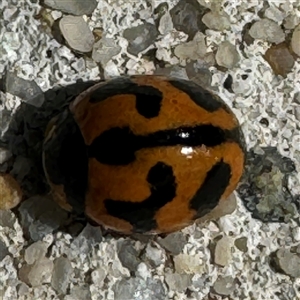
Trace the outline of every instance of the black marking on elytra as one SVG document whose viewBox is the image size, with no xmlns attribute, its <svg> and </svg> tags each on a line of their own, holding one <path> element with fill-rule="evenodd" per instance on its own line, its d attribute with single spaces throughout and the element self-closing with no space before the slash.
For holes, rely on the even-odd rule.
<svg viewBox="0 0 300 300">
<path fill-rule="evenodd" d="M 196 218 L 202 217 L 216 207 L 221 197 L 229 184 L 231 177 L 231 169 L 230 165 L 221 160 L 221 161 L 215 164 L 210 170 L 207 174 L 205 179 L 203 183 L 191 200 L 190 203 L 190 208 L 196 211 Z"/>
<path fill-rule="evenodd" d="M 139 233 L 144 233 L 155 229 L 157 226 L 155 219 L 155 213 L 167 203 L 172 201 L 176 194 L 176 179 L 173 173 L 172 167 L 162 162 L 159 162 L 149 170 L 147 178 L 150 188 L 151 195 L 141 202 L 135 202 L 107 199 L 105 201 L 105 206 L 108 213 L 113 216 L 128 221 L 133 227 L 133 231 Z"/>
<path fill-rule="evenodd" d="M 161 104 L 163 97 L 162 92 L 155 88 L 151 86 L 143 85 L 139 85 L 133 82 L 128 78 L 124 77 L 114 79 L 102 85 L 97 89 L 91 93 L 90 100 L 91 103 L 95 103 L 100 102 L 108 98 L 113 96 L 127 94 L 136 96 L 136 109 L 138 113 L 146 118 L 153 118 L 159 115 Z"/>
<path fill-rule="evenodd" d="M 197 105 L 210 112 L 212 112 L 217 111 L 217 110 L 222 108 L 229 113 L 231 113 L 229 108 L 222 100 L 218 98 L 218 96 L 213 94 L 199 85 L 191 81 L 189 81 L 182 79 L 177 79 L 173 80 L 169 80 L 169 83 L 173 85 L 176 88 L 182 91 L 188 95 Z"/>
<path fill-rule="evenodd" d="M 88 159 L 86 146 L 79 128 L 72 115 L 68 109 L 60 114 L 57 119 L 55 133 L 54 137 L 44 143 L 43 149 L 44 153 L 44 163 L 51 182 L 56 185 L 63 185 L 67 200 L 67 201 L 77 213 L 84 213 L 84 208 L 85 194 L 87 189 L 88 169 Z"/>
<path fill-rule="evenodd" d="M 166 146 L 174 146 L 178 145 L 194 147 L 203 145 L 209 147 L 213 147 L 221 144 L 226 141 L 238 141 L 239 135 L 239 131 L 233 130 L 223 130 L 220 128 L 207 124 L 209 125 L 200 125 L 193 127 L 181 127 L 174 129 L 158 131 L 147 135 L 136 135 L 131 131 L 129 127 L 117 128 L 112 128 L 104 132 L 94 140 L 88 149 L 89 157 L 93 157 L 103 164 L 118 165 L 125 165 L 135 161 L 135 153 L 139 150 L 145 148 L 150 148 Z"/>
</svg>

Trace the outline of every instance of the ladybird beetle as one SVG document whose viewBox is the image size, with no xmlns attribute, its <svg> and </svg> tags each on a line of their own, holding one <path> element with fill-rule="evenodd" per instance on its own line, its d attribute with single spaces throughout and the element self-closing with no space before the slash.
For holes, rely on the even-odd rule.
<svg viewBox="0 0 300 300">
<path fill-rule="evenodd" d="M 43 148 L 43 164 L 46 176 L 56 200 L 63 208 L 84 214 L 90 219 L 108 229 L 127 234 L 132 233 L 168 233 L 181 229 L 209 212 L 230 195 L 236 187 L 242 174 L 245 159 L 244 138 L 237 119 L 227 105 L 216 95 L 190 81 L 151 75 L 141 75 L 128 77 L 120 77 L 97 83 L 76 97 L 65 110 L 51 120 L 48 126 Z"/>
</svg>

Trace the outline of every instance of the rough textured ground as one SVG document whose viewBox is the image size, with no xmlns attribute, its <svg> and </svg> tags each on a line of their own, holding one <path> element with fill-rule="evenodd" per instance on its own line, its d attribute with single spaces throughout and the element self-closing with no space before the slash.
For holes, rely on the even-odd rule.
<svg viewBox="0 0 300 300">
<path fill-rule="evenodd" d="M 0 172 L 11 174 L 22 187 L 24 202 L 12 210 L 0 211 L 0 300 L 47 299 L 81 300 L 116 299 L 122 300 L 145 299 L 197 299 L 206 300 L 219 299 L 300 300 L 300 39 L 300 2 L 296 0 L 256 1 L 220 1 L 190 0 L 142 1 L 108 0 L 71 1 L 45 0 L 42 7 L 36 0 L 1 0 L 0 8 Z M 188 78 L 205 85 L 219 94 L 233 109 L 240 121 L 246 139 L 248 158 L 244 177 L 238 189 L 225 206 L 220 208 L 207 220 L 165 237 L 142 236 L 124 237 L 110 234 L 88 224 L 83 219 L 69 215 L 56 206 L 48 194 L 49 189 L 43 176 L 40 158 L 41 144 L 45 127 L 49 119 L 76 94 L 91 84 L 85 82 L 127 74 L 150 74 L 156 73 Z M 8 188 L 5 195 L 11 195 L 15 187 Z"/>
</svg>

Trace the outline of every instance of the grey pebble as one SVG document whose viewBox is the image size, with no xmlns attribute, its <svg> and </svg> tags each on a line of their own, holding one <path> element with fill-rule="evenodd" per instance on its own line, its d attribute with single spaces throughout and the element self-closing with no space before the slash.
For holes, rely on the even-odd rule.
<svg viewBox="0 0 300 300">
<path fill-rule="evenodd" d="M 34 264 L 27 269 L 29 271 L 27 275 L 28 281 L 30 285 L 34 287 L 42 285 L 44 283 L 48 283 L 52 280 L 51 279 L 53 268 L 53 261 L 48 258 L 44 257 L 35 262 Z"/>
<path fill-rule="evenodd" d="M 19 77 L 15 74 L 11 72 L 8 72 L 5 77 L 5 91 L 11 94 L 19 97 L 25 102 L 36 107 L 41 107 L 44 102 L 45 98 L 43 93 L 40 87 L 39 87 L 35 81 L 29 81 Z"/>
<path fill-rule="evenodd" d="M 70 281 L 70 277 L 73 272 L 73 269 L 71 263 L 67 258 L 63 257 L 58 257 L 60 258 L 55 259 L 54 264 L 53 274 L 52 275 L 51 286 L 56 290 L 58 294 L 65 294 L 69 285 Z"/>
<path fill-rule="evenodd" d="M 297 25 L 293 32 L 291 43 L 291 46 L 293 51 L 296 55 L 300 56 L 300 24 Z"/>
<path fill-rule="evenodd" d="M 181 0 L 170 10 L 170 14 L 172 18 L 174 26 L 176 30 L 181 31 L 187 34 L 190 39 L 194 38 L 197 32 L 204 32 L 207 27 L 202 21 L 202 18 L 206 11 L 206 8 L 200 5 L 197 0 Z"/>
<path fill-rule="evenodd" d="M 267 19 L 261 19 L 253 24 L 250 29 L 249 32 L 250 36 L 254 38 L 255 39 L 261 39 L 269 42 L 278 44 L 279 43 L 283 42 L 285 39 L 285 35 L 283 31 L 277 23 L 271 20 Z"/>
<path fill-rule="evenodd" d="M 144 50 L 154 43 L 155 40 L 158 35 L 158 30 L 157 32 L 156 26 L 150 23 L 145 23 L 135 27 L 129 28 L 125 30 L 124 31 L 123 37 L 127 39 L 129 43 L 128 48 L 128 52 L 133 55 L 137 55 Z"/>
<path fill-rule="evenodd" d="M 57 0 L 44 0 L 44 4 L 47 6 L 51 7 L 52 9 L 59 10 L 63 12 L 79 16 L 82 15 L 89 15 L 94 11 L 97 6 L 97 1 L 95 0 L 83 0 L 85 1 L 79 0 L 63 0 L 65 1 Z"/>
<path fill-rule="evenodd" d="M 59 27 L 63 36 L 71 48 L 80 52 L 86 53 L 92 51 L 94 43 L 94 38 L 93 34 L 88 25 L 81 16 L 64 16 L 59 22 Z"/>
<path fill-rule="evenodd" d="M 213 287 L 214 291 L 218 294 L 220 295 L 227 296 L 231 294 L 234 290 L 235 286 L 234 284 L 235 282 L 234 278 L 230 277 L 231 276 L 227 276 L 225 277 L 218 277 L 218 279 L 214 282 Z"/>
<path fill-rule="evenodd" d="M 129 241 L 120 241 L 117 246 L 118 255 L 119 259 L 123 266 L 131 271 L 136 271 L 137 267 L 140 263 L 140 259 L 138 258 L 139 254 L 139 252 L 134 248 L 133 244 Z"/>
<path fill-rule="evenodd" d="M 5 243 L 1 240 L 0 241 L 0 263 L 6 256 L 6 255 L 10 254 L 9 253 L 8 249 Z"/>
<path fill-rule="evenodd" d="M 223 41 L 219 46 L 216 55 L 216 61 L 218 65 L 224 67 L 228 69 L 231 69 L 236 66 L 240 59 L 240 57 L 238 51 L 237 51 L 235 46 L 233 45 L 228 41 Z"/>
<path fill-rule="evenodd" d="M 276 258 L 278 259 L 274 261 L 280 269 L 286 274 L 290 276 L 295 278 L 299 278 L 300 276 L 300 254 L 292 253 L 287 249 L 281 248 L 283 249 L 279 249 L 276 253 Z"/>
<path fill-rule="evenodd" d="M 170 290 L 174 291 L 183 292 L 191 285 L 192 281 L 192 275 L 188 274 L 183 274 L 173 273 L 171 274 L 166 274 L 165 277 L 166 282 L 169 287 Z"/>
<path fill-rule="evenodd" d="M 120 53 L 121 49 L 121 47 L 120 46 L 116 44 L 115 40 L 111 38 L 104 37 L 94 44 L 93 48 L 92 57 L 94 61 L 99 62 L 104 66 L 115 56 Z"/>
<path fill-rule="evenodd" d="M 168 235 L 164 238 L 158 238 L 157 242 L 164 248 L 170 252 L 174 255 L 176 255 L 180 254 L 187 242 L 187 237 L 182 234 L 184 233 L 179 232 L 175 232 Z"/>
</svg>

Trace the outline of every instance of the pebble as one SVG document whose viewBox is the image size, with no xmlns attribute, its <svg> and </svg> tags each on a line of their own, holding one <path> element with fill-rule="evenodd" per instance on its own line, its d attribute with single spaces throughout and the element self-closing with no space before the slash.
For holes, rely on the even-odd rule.
<svg viewBox="0 0 300 300">
<path fill-rule="evenodd" d="M 186 65 L 186 71 L 189 79 L 198 84 L 202 86 L 209 87 L 211 87 L 212 78 L 212 74 L 209 70 L 209 69 L 201 67 L 196 63 L 198 62 L 191 62 Z"/>
<path fill-rule="evenodd" d="M 149 278 L 145 280 L 138 278 L 132 278 L 127 279 L 123 279 L 115 284 L 113 287 L 114 295 L 114 300 L 123 300 L 127 299 L 134 300 L 146 299 L 165 300 L 166 298 L 166 294 L 163 286 L 161 281 L 155 279 Z"/>
<path fill-rule="evenodd" d="M 117 246 L 118 250 L 117 251 L 119 259 L 123 266 L 131 271 L 136 271 L 136 270 L 138 266 L 141 261 L 139 258 L 139 252 L 136 250 L 131 242 L 126 240 L 127 241 L 120 241 Z"/>
<path fill-rule="evenodd" d="M 230 23 L 229 16 L 226 14 L 220 14 L 216 12 L 209 12 L 205 14 L 202 19 L 203 23 L 209 28 L 213 30 L 222 31 L 229 29 L 230 29 L 231 24 Z"/>
<path fill-rule="evenodd" d="M 166 273 L 165 278 L 166 282 L 169 287 L 170 290 L 174 291 L 183 292 L 191 285 L 192 281 L 192 276 L 189 274 L 180 274 L 174 273 L 170 274 Z"/>
<path fill-rule="evenodd" d="M 187 74 L 186 69 L 177 65 L 173 65 L 175 66 L 171 66 L 160 68 L 156 68 L 156 70 L 154 72 L 155 75 L 166 76 L 174 77 L 187 80 L 188 78 Z"/>
<path fill-rule="evenodd" d="M 300 107 L 299 106 L 294 108 L 294 113 L 295 117 L 299 122 L 300 120 Z"/>
<path fill-rule="evenodd" d="M 218 65 L 224 67 L 228 69 L 231 69 L 236 66 L 240 59 L 240 57 L 238 51 L 237 51 L 235 46 L 233 45 L 228 41 L 223 41 L 219 46 L 216 55 L 216 61 Z"/>
<path fill-rule="evenodd" d="M 39 260 L 46 256 L 48 245 L 42 241 L 37 241 L 29 246 L 25 251 L 25 253 L 24 258 L 27 263 L 27 264 L 31 265 L 32 264 L 38 260 Z"/>
<path fill-rule="evenodd" d="M 100 243 L 102 240 L 102 235 L 101 230 L 99 226 L 93 226 L 89 224 L 87 224 L 80 234 L 75 238 L 70 247 L 70 258 L 75 258 L 78 254 L 79 253 L 83 254 L 88 255 L 95 245 Z"/>
<path fill-rule="evenodd" d="M 71 294 L 66 296 L 64 299 L 65 300 L 87 300 L 91 299 L 91 295 L 90 290 L 88 285 L 85 285 L 81 286 L 73 286 L 71 290 Z"/>
<path fill-rule="evenodd" d="M 285 16 L 284 11 L 280 10 L 276 7 L 274 6 L 270 6 L 272 7 L 267 8 L 264 14 L 266 18 L 270 19 L 276 22 L 281 23 L 283 20 Z"/>
<path fill-rule="evenodd" d="M 116 44 L 115 39 L 111 38 L 104 37 L 94 44 L 93 48 L 92 57 L 94 61 L 99 62 L 104 66 L 105 65 L 115 56 L 120 53 L 120 52 L 122 48 L 118 45 Z"/>
<path fill-rule="evenodd" d="M 160 265 L 164 262 L 164 257 L 163 252 L 162 250 L 152 246 L 149 244 L 147 244 L 145 255 L 145 258 L 149 261 L 152 266 L 156 267 Z"/>
<path fill-rule="evenodd" d="M 179 254 L 173 258 L 174 262 L 175 270 L 180 274 L 186 274 L 203 273 L 205 267 L 201 264 L 201 260 L 199 255 L 198 254 L 194 255 L 183 254 Z"/>
<path fill-rule="evenodd" d="M 18 183 L 11 175 L 7 174 L 0 174 L 0 210 L 7 210 L 11 209 L 15 207 L 21 202 L 22 198 L 22 191 Z"/>
<path fill-rule="evenodd" d="M 220 295 L 227 296 L 231 294 L 234 291 L 235 287 L 235 279 L 229 276 L 225 276 L 227 277 L 218 277 L 218 279 L 214 282 L 213 286 L 214 292 Z"/>
<path fill-rule="evenodd" d="M 0 263 L 6 256 L 6 255 L 10 254 L 9 253 L 8 249 L 5 243 L 1 240 L 0 241 Z"/>
<path fill-rule="evenodd" d="M 50 283 L 53 269 L 53 261 L 48 258 L 44 257 L 36 261 L 33 265 L 28 268 L 29 271 L 27 275 L 28 281 L 30 285 L 34 287 L 42 285 L 44 283 Z"/>
<path fill-rule="evenodd" d="M 198 32 L 192 41 L 177 45 L 174 50 L 174 54 L 179 58 L 183 60 L 189 59 L 192 60 L 203 59 L 207 52 L 207 48 L 205 40 L 205 36 L 202 32 Z"/>
<path fill-rule="evenodd" d="M 18 296 L 21 297 L 27 295 L 29 293 L 29 289 L 28 285 L 22 282 L 18 285 L 18 287 L 17 292 L 18 290 Z"/>
<path fill-rule="evenodd" d="M 173 30 L 174 26 L 173 25 L 172 18 L 169 12 L 166 12 L 160 19 L 159 23 L 159 27 L 158 28 L 159 32 L 163 35 L 165 35 L 169 33 Z"/>
<path fill-rule="evenodd" d="M 232 259 L 232 251 L 231 251 L 233 244 L 233 239 L 227 236 L 224 236 L 218 241 L 215 248 L 214 257 L 214 262 L 219 265 L 222 266 L 228 266 Z"/>
<path fill-rule="evenodd" d="M 248 249 L 247 243 L 248 239 L 245 237 L 240 237 L 242 238 L 237 238 L 234 242 L 235 247 L 241 251 L 245 253 L 249 250 Z"/>
<path fill-rule="evenodd" d="M 295 278 L 300 278 L 300 254 L 296 254 L 292 253 L 287 249 L 281 248 L 276 252 L 276 256 L 277 260 L 274 261 L 277 265 L 285 274 Z"/>
<path fill-rule="evenodd" d="M 65 294 L 67 291 L 70 281 L 73 270 L 71 263 L 67 258 L 63 257 L 60 257 L 56 259 L 55 258 L 53 272 L 51 282 L 51 286 L 55 289 L 58 294 Z"/>
<path fill-rule="evenodd" d="M 159 244 L 168 251 L 172 253 L 174 255 L 176 255 L 180 254 L 184 247 L 187 243 L 187 238 L 181 231 L 177 232 L 171 233 L 164 238 L 160 238 L 160 236 L 157 240 L 158 244 Z"/>
<path fill-rule="evenodd" d="M 291 42 L 291 46 L 293 51 L 296 55 L 300 56 L 300 24 L 298 24 L 294 30 L 293 33 Z"/>
<path fill-rule="evenodd" d="M 94 38 L 93 34 L 88 25 L 81 16 L 64 16 L 59 22 L 59 27 L 63 36 L 67 42 L 70 47 L 75 50 L 84 53 L 92 51 L 94 43 Z"/>
<path fill-rule="evenodd" d="M 4 227 L 13 228 L 16 220 L 15 215 L 9 210 L 0 210 L 0 226 Z"/>
<path fill-rule="evenodd" d="M 284 77 L 288 76 L 287 75 L 292 69 L 294 65 L 294 59 L 285 43 L 281 43 L 277 45 L 272 45 L 266 52 L 264 56 L 265 59 L 270 65 L 276 75 L 280 75 Z"/>
<path fill-rule="evenodd" d="M 36 107 L 41 107 L 45 100 L 45 96 L 44 96 L 43 92 L 36 82 L 32 80 L 26 80 L 17 76 L 15 73 L 11 72 L 7 72 L 6 76 L 5 77 L 5 90 L 6 92 L 19 97 L 26 103 Z"/>
<path fill-rule="evenodd" d="M 137 56 L 138 54 L 146 49 L 154 43 L 158 34 L 158 30 L 157 32 L 156 26 L 150 23 L 146 23 L 130 28 L 124 30 L 123 37 L 127 39 L 129 44 L 128 45 L 127 51 L 131 54 Z"/>
<path fill-rule="evenodd" d="M 253 24 L 250 29 L 249 32 L 250 36 L 254 38 L 255 39 L 261 39 L 269 42 L 278 44 L 284 41 L 285 39 L 285 35 L 283 31 L 277 23 L 271 20 L 267 19 L 261 19 Z"/>
<path fill-rule="evenodd" d="M 200 5 L 197 0 L 181 0 L 169 11 L 173 21 L 174 27 L 176 30 L 181 31 L 185 33 L 189 36 L 189 39 L 193 39 L 197 32 L 204 32 L 207 27 L 202 21 L 203 16 L 206 11 L 206 8 Z"/>
<path fill-rule="evenodd" d="M 0 147 L 0 165 L 4 164 L 6 162 L 12 157 L 12 153 L 9 150 L 2 147 Z"/>
<path fill-rule="evenodd" d="M 67 219 L 68 215 L 66 211 L 59 207 L 57 203 L 47 196 L 34 196 L 21 203 L 19 210 L 21 217 L 21 223 L 23 228 L 28 231 L 32 240 L 36 241 L 40 240 L 48 234 L 59 228 Z"/>
<path fill-rule="evenodd" d="M 53 9 L 62 11 L 62 12 L 71 14 L 79 16 L 84 15 L 90 15 L 94 11 L 97 6 L 97 0 L 84 0 L 86 1 L 78 0 L 70 0 L 66 1 L 56 0 L 44 0 L 44 4 L 47 6 L 51 7 Z"/>
<path fill-rule="evenodd" d="M 284 27 L 289 30 L 293 29 L 298 25 L 300 21 L 300 17 L 298 17 L 298 16 L 294 14 L 290 14 L 290 15 L 286 17 L 283 23 Z"/>
</svg>

